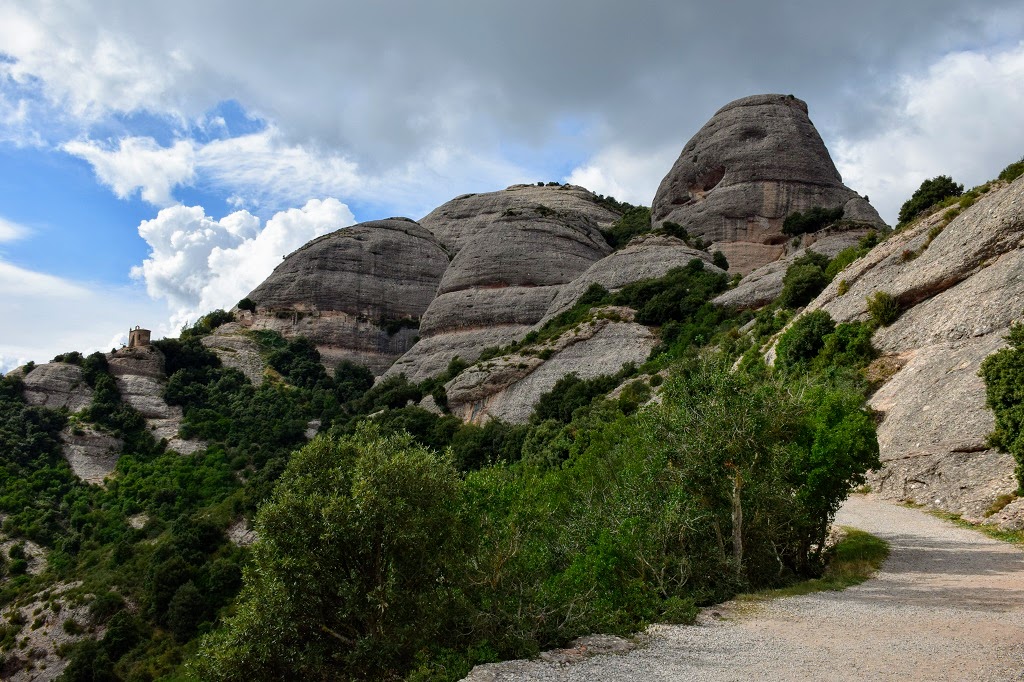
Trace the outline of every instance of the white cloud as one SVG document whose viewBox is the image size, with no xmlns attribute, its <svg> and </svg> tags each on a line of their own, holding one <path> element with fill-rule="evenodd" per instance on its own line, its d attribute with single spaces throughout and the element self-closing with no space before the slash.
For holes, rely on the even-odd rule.
<svg viewBox="0 0 1024 682">
<path fill-rule="evenodd" d="M 106 148 L 93 140 L 74 140 L 63 145 L 62 150 L 90 162 L 98 179 L 113 190 L 118 197 L 124 199 L 139 191 L 145 201 L 158 206 L 167 206 L 175 203 L 171 193 L 174 187 L 191 182 L 195 175 L 195 149 L 192 141 L 178 140 L 170 147 L 161 147 L 151 137 L 128 137 L 120 140 L 117 148 Z"/>
<path fill-rule="evenodd" d="M 151 298 L 165 300 L 171 309 L 171 328 L 177 328 L 216 308 L 230 308 L 269 275 L 283 257 L 315 237 L 355 223 L 349 208 L 334 198 L 322 200 L 311 199 L 300 209 L 295 208 L 277 213 L 263 225 L 257 217 L 244 210 L 235 212 L 219 220 L 207 216 L 202 207 L 173 206 L 160 211 L 155 219 L 141 222 L 138 233 L 150 245 L 150 254 L 141 265 L 133 269 L 132 276 L 144 282 Z"/>
<path fill-rule="evenodd" d="M 572 170 L 566 179 L 567 182 L 585 187 L 596 193 L 614 197 L 618 200 L 640 205 L 651 205 L 658 186 L 678 154 L 678 149 L 663 149 L 654 153 L 640 153 L 618 146 L 613 146 L 600 151 L 585 163 Z"/>
<path fill-rule="evenodd" d="M 136 324 L 152 327 L 159 337 L 168 331 L 163 322 L 168 315 L 162 306 L 146 298 L 143 292 L 136 289 L 94 285 L 69 280 L 30 270 L 0 260 L 0 319 L 4 319 L 4 332 L 0 340 L 0 372 L 5 372 L 28 361 L 46 362 L 59 353 L 76 350 L 87 353 L 97 350 L 109 350 L 123 331 Z"/>
<path fill-rule="evenodd" d="M 13 241 L 24 238 L 31 232 L 27 227 L 0 217 L 0 243 Z"/>
<path fill-rule="evenodd" d="M 919 186 L 924 179 L 946 174 L 969 187 L 991 179 L 1006 165 L 1021 158 L 1024 148 L 1024 42 L 1012 48 L 991 54 L 969 51 L 952 53 L 931 66 L 923 75 L 900 79 L 890 122 L 863 139 L 840 140 L 836 150 L 837 165 L 847 185 L 868 196 L 886 220 L 894 224 L 899 207 Z"/>
</svg>

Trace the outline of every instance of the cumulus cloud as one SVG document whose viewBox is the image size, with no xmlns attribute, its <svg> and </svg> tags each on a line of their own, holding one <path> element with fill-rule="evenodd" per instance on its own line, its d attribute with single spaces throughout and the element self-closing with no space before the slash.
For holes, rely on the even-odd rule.
<svg viewBox="0 0 1024 682">
<path fill-rule="evenodd" d="M 335 199 L 311 199 L 303 207 L 280 212 L 262 224 L 259 218 L 244 210 L 234 212 L 218 220 L 207 215 L 202 207 L 173 206 L 160 211 L 155 219 L 142 221 L 137 231 L 150 247 L 149 256 L 131 272 L 134 278 L 144 282 L 149 296 L 166 301 L 171 311 L 171 326 L 177 328 L 216 308 L 230 308 L 270 274 L 283 257 L 311 239 L 354 223 L 354 218 L 348 207 Z"/>
<path fill-rule="evenodd" d="M 148 300 L 142 292 L 131 288 L 113 287 L 72 281 L 0 261 L 0 319 L 4 319 L 4 332 L 0 339 L 0 374 L 28 361 L 45 362 L 59 353 L 76 350 L 88 353 L 97 350 L 109 350 L 128 328 L 136 324 L 152 327 L 159 337 L 167 331 L 163 323 L 167 316 L 163 306 Z"/>
<path fill-rule="evenodd" d="M 895 89 L 894 103 L 887 125 L 860 139 L 841 139 L 836 150 L 837 164 L 846 184 L 869 196 L 872 202 L 888 222 L 894 223 L 899 207 L 924 180 L 939 175 L 949 175 L 969 187 L 994 178 L 1004 166 L 1021 158 L 1024 153 L 1024 128 L 1021 124 L 1024 105 L 1024 42 L 1014 47 L 991 54 L 975 51 L 962 51 L 948 54 L 920 75 L 901 78 Z"/>
</svg>

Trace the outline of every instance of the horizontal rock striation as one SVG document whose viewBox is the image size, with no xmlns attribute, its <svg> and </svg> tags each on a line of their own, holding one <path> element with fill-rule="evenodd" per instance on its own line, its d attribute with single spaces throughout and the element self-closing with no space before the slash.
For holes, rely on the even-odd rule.
<svg viewBox="0 0 1024 682">
<path fill-rule="evenodd" d="M 898 300 L 903 312 L 892 325 L 878 329 L 872 341 L 896 373 L 872 398 L 869 404 L 884 415 L 878 433 L 884 467 L 873 476 L 873 484 L 883 496 L 907 499 L 979 519 L 995 497 L 1015 490 L 1012 457 L 988 448 L 986 440 L 995 420 L 985 405 L 985 387 L 978 373 L 982 360 L 1001 347 L 1010 324 L 1024 317 L 1024 178 L 1008 186 L 996 187 L 947 225 L 941 212 L 893 236 L 844 270 L 806 310 L 824 309 L 838 322 L 868 319 L 866 297 L 882 290 Z M 844 279 L 849 290 L 840 296 L 837 284 Z"/>
<path fill-rule="evenodd" d="M 731 271 L 745 274 L 782 256 L 789 237 L 781 232 L 784 219 L 792 213 L 815 207 L 844 208 L 844 219 L 882 227 L 884 223 L 865 198 L 845 186 L 809 116 L 806 103 L 792 96 L 760 95 L 739 99 L 723 107 L 685 146 L 676 163 L 660 184 L 652 205 L 652 222 L 656 227 L 667 221 L 674 221 L 727 255 Z"/>
<path fill-rule="evenodd" d="M 431 233 L 412 220 L 393 218 L 345 228 L 311 241 L 290 255 L 248 297 L 258 306 L 255 315 L 239 315 L 241 324 L 247 328 L 275 330 L 286 337 L 306 336 L 317 345 L 325 365 L 330 371 L 343 359 L 365 364 L 378 375 L 410 348 L 419 334 L 415 326 L 433 298 L 449 262 L 449 257 Z"/>
<path fill-rule="evenodd" d="M 486 347 L 504 345 L 525 335 L 543 317 L 563 285 L 572 281 L 611 251 L 600 231 L 601 224 L 609 224 L 616 215 L 599 205 L 592 195 L 578 187 L 530 187 L 524 186 L 486 195 L 485 219 L 472 221 L 472 229 L 457 226 L 450 230 L 439 222 L 448 209 L 435 211 L 430 226 L 441 236 L 461 245 L 439 283 L 436 296 L 423 315 L 419 331 L 422 339 L 385 373 L 385 377 L 402 373 L 417 382 L 443 371 L 455 356 L 472 363 Z M 525 202 L 534 200 L 553 197 L 563 200 L 558 209 L 542 204 Z M 596 223 L 594 216 L 601 217 L 606 223 Z"/>
</svg>

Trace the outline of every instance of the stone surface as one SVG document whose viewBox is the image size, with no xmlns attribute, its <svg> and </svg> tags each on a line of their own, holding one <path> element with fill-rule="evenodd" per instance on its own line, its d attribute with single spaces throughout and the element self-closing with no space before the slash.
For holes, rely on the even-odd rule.
<svg viewBox="0 0 1024 682">
<path fill-rule="evenodd" d="M 1024 178 L 1012 184 L 997 186 L 944 227 L 942 211 L 921 220 L 884 242 L 843 271 L 804 312 L 824 309 L 838 322 L 868 319 L 866 297 L 882 290 L 899 300 L 903 312 L 892 325 L 877 330 L 872 341 L 889 361 L 892 378 L 871 397 L 870 406 L 884 415 L 877 431 L 884 468 L 872 476 L 872 485 L 885 497 L 908 499 L 980 520 L 994 499 L 1015 489 L 1011 456 L 988 449 L 985 439 L 994 426 L 994 416 L 985 406 L 984 384 L 978 374 L 982 360 L 1002 346 L 1010 324 L 1024 318 Z M 839 282 L 845 280 L 849 288 L 843 296 L 838 294 Z"/>
<path fill-rule="evenodd" d="M 752 309 L 761 307 L 771 302 L 781 294 L 786 271 L 793 261 L 802 256 L 809 250 L 825 255 L 831 258 L 844 249 L 857 244 L 860 238 L 867 234 L 870 228 L 854 227 L 850 229 L 827 229 L 813 235 L 806 235 L 797 250 L 758 268 L 742 278 L 738 285 L 713 299 L 714 304 L 742 309 Z"/>
<path fill-rule="evenodd" d="M 459 246 L 458 251 L 442 277 L 435 298 L 423 314 L 419 331 L 421 340 L 385 373 L 385 377 L 401 373 L 417 382 L 443 371 L 454 356 L 473 363 L 485 347 L 505 345 L 524 336 L 544 315 L 562 286 L 574 280 L 595 262 L 612 252 L 599 230 L 618 216 L 598 204 L 591 193 L 576 187 L 534 187 L 520 186 L 472 199 L 457 200 L 431 214 L 424 222 L 442 239 Z M 471 207 L 482 212 L 471 219 Z M 552 205 L 535 203 L 545 198 Z M 449 229 L 445 220 L 456 222 Z"/>
<path fill-rule="evenodd" d="M 236 321 L 218 327 L 215 333 L 202 337 L 201 342 L 220 359 L 223 366 L 240 370 L 254 385 L 260 386 L 265 378 L 264 372 L 265 365 L 258 346 L 246 333 L 246 327 Z"/>
<path fill-rule="evenodd" d="M 49 682 L 60 677 L 69 662 L 58 653 L 62 649 L 89 636 L 101 638 L 106 628 L 101 627 L 89 635 L 70 635 L 63 625 L 72 619 L 82 626 L 90 623 L 89 604 L 70 600 L 65 594 L 80 583 L 59 583 L 46 589 L 46 598 L 40 595 L 30 601 L 13 606 L 26 624 L 17 635 L 19 646 L 0 659 L 0 678 L 8 682 Z M 56 611 L 50 604 L 57 604 Z M 40 626 L 32 628 L 37 621 Z"/>
<path fill-rule="evenodd" d="M 415 222 L 402 218 L 393 218 L 345 228 L 313 240 L 287 257 L 264 282 L 248 295 L 257 305 L 256 315 L 238 315 L 241 326 L 253 329 L 271 329 L 290 339 L 303 334 L 316 344 L 329 371 L 345 359 L 366 365 L 378 375 L 412 346 L 419 332 L 408 327 L 390 335 L 382 323 L 386 321 L 415 320 L 421 317 L 434 297 L 442 275 L 448 266 L 448 256 L 431 233 Z"/>
<path fill-rule="evenodd" d="M 671 236 L 648 234 L 634 238 L 623 248 L 594 263 L 577 278 L 561 288 L 538 324 L 542 325 L 552 318 L 572 307 L 591 285 L 596 283 L 613 292 L 628 284 L 645 279 L 661 277 L 673 268 L 684 266 L 695 258 L 702 260 L 706 269 L 721 272 L 711 263 L 712 257 L 708 252 L 695 249 L 686 245 L 683 241 Z"/>
<path fill-rule="evenodd" d="M 657 226 L 668 220 L 681 224 L 692 235 L 712 243 L 711 250 L 723 250 L 730 263 L 730 271 L 745 274 L 781 256 L 790 237 L 781 233 L 782 223 L 789 214 L 818 206 L 829 208 L 844 206 L 846 219 L 860 221 L 881 227 L 884 223 L 868 202 L 844 185 L 822 141 L 809 118 L 806 103 L 794 97 L 781 95 L 758 95 L 737 100 L 723 107 L 685 146 L 676 163 L 663 180 L 652 203 L 652 222 Z"/>
<path fill-rule="evenodd" d="M 599 203 L 593 193 L 581 187 L 570 185 L 551 186 L 513 185 L 502 191 L 478 194 L 469 194 L 458 197 L 442 205 L 420 220 L 420 224 L 433 233 L 453 256 L 499 218 L 506 217 L 506 213 L 536 208 L 539 204 L 558 213 L 582 216 L 587 222 L 599 227 L 609 227 L 620 218 L 618 213 Z"/>
<path fill-rule="evenodd" d="M 168 405 L 162 397 L 165 383 L 163 354 L 153 345 L 133 348 L 124 348 L 108 356 L 109 371 L 115 378 L 123 401 L 135 408 L 145 419 L 152 434 L 157 441 L 167 439 L 167 447 L 182 454 L 191 454 L 205 447 L 205 443 L 197 440 L 187 440 L 180 437 L 179 432 L 183 416 L 181 407 Z"/>
<path fill-rule="evenodd" d="M 59 434 L 63 444 L 63 454 L 75 475 L 87 483 L 100 484 L 114 471 L 124 443 L 118 438 L 85 425 L 69 426 Z"/>
<path fill-rule="evenodd" d="M 490 419 L 498 419 L 511 423 L 526 423 L 534 407 L 542 395 L 552 389 L 559 379 L 573 373 L 584 379 L 615 373 L 625 364 L 631 362 L 639 364 L 646 360 L 658 340 L 649 328 L 632 322 L 632 311 L 627 308 L 606 308 L 595 318 L 578 326 L 553 341 L 531 348 L 532 353 L 522 352 L 478 363 L 465 370 L 446 385 L 450 412 L 469 422 L 482 423 Z"/>
<path fill-rule="evenodd" d="M 70 364 L 57 362 L 35 366 L 31 372 L 21 374 L 24 385 L 24 398 L 29 405 L 44 407 L 55 410 L 65 408 L 72 412 L 77 412 L 89 406 L 92 400 L 92 390 L 85 381 L 82 367 Z"/>
</svg>

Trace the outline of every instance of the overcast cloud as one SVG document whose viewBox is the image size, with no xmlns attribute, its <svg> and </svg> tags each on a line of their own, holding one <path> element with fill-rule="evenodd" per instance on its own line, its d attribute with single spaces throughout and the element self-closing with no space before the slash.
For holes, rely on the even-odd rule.
<svg viewBox="0 0 1024 682">
<path fill-rule="evenodd" d="M 121 226 L 126 235 L 140 233 L 151 247 L 149 259 L 134 270 L 157 300 L 168 302 L 175 321 L 212 301 L 209 287 L 228 281 L 239 264 L 221 253 L 243 254 L 289 208 L 307 216 L 314 198 L 342 223 L 403 214 L 416 218 L 455 195 L 536 180 L 569 180 L 631 202 L 647 204 L 685 142 L 723 103 L 760 92 L 792 93 L 803 99 L 848 185 L 868 196 L 888 221 L 922 179 L 943 173 L 972 186 L 1024 155 L 1024 7 L 1019 0 L 937 0 L 838 2 L 535 1 L 513 3 L 409 0 L 372 2 L 104 2 L 0 0 L 0 142 L 54 151 L 87 160 L 99 182 L 121 198 L 139 197 L 153 206 L 153 222 Z M 231 216 L 212 216 L 201 206 L 180 206 L 187 187 L 218 193 L 256 222 L 244 239 L 231 237 Z M 173 220 L 179 232 L 194 231 L 182 268 L 155 268 L 171 256 L 156 234 Z M 276 251 L 316 232 L 298 220 L 293 238 L 266 238 Z M 245 129 L 220 111 L 225 102 L 238 103 Z"/>
</svg>

